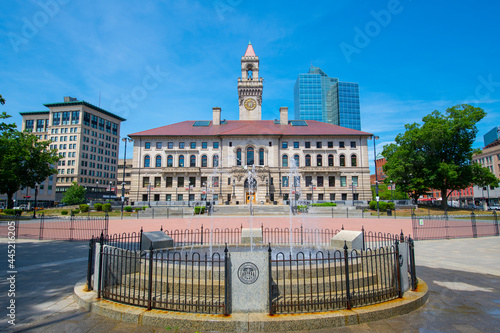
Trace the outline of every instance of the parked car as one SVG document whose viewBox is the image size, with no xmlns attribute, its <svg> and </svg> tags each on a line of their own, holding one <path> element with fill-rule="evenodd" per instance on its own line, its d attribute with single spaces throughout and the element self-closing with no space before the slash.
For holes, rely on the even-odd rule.
<svg viewBox="0 0 500 333">
<path fill-rule="evenodd" d="M 500 206 L 498 205 L 490 205 L 488 208 L 488 210 L 500 210 Z"/>
</svg>

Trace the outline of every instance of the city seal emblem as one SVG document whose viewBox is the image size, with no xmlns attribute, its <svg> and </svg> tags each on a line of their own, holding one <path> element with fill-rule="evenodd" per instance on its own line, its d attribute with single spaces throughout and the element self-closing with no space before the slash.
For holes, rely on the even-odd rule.
<svg viewBox="0 0 500 333">
<path fill-rule="evenodd" d="M 250 262 L 245 262 L 239 267 L 238 272 L 238 277 L 241 282 L 245 284 L 252 284 L 256 282 L 259 276 L 259 271 L 256 265 Z"/>
</svg>

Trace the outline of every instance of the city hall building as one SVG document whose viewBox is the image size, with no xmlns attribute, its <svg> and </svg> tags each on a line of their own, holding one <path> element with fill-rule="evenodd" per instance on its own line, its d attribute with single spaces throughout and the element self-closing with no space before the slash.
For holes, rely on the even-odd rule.
<svg viewBox="0 0 500 333">
<path fill-rule="evenodd" d="M 285 203 L 295 197 L 300 200 L 343 202 L 350 204 L 354 202 L 371 200 L 370 178 L 367 142 L 373 134 L 312 120 L 288 120 L 288 108 L 280 107 L 280 120 L 261 120 L 263 80 L 259 75 L 259 59 L 250 43 L 241 61 L 241 77 L 238 82 L 239 120 L 221 120 L 221 108 L 213 107 L 211 121 L 185 121 L 128 135 L 134 140 L 133 163 L 129 201 L 137 203 L 142 202 L 189 201 L 212 200 L 219 204 L 274 203 Z"/>
</svg>

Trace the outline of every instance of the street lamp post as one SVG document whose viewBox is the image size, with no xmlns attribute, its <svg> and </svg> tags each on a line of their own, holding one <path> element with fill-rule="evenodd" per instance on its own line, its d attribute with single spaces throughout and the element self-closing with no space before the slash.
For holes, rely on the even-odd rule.
<svg viewBox="0 0 500 333">
<path fill-rule="evenodd" d="M 150 202 L 151 200 L 150 201 L 151 195 L 151 191 L 152 183 L 150 180 L 148 188 L 148 207 L 151 208 Z"/>
<path fill-rule="evenodd" d="M 315 203 L 314 202 L 314 185 L 312 181 L 310 185 L 312 193 L 311 200 L 311 204 Z"/>
<path fill-rule="evenodd" d="M 35 184 L 35 194 L 34 203 L 33 218 L 36 218 L 36 212 L 37 200 L 38 188 L 38 184 Z"/>
<path fill-rule="evenodd" d="M 394 185 L 392 180 L 390 180 L 391 188 L 391 196 L 393 203 L 394 201 Z"/>
<path fill-rule="evenodd" d="M 98 192 L 99 186 L 98 188 L 99 182 L 100 181 L 96 180 L 96 187 L 94 189 L 95 197 L 95 201 L 99 201 L 97 200 L 98 198 Z"/>
<path fill-rule="evenodd" d="M 232 186 L 233 188 L 233 199 L 235 199 L 235 179 L 233 178 Z"/>
<path fill-rule="evenodd" d="M 380 216 L 379 201 L 379 197 L 378 178 L 378 174 L 376 162 L 376 140 L 379 139 L 379 136 L 375 136 L 373 137 L 374 141 L 374 156 L 375 174 L 376 197 L 377 213 L 378 219 Z"/>
<path fill-rule="evenodd" d="M 121 206 L 121 218 L 123 219 L 124 198 L 124 194 L 123 196 L 125 189 L 125 182 L 122 182 L 122 194 L 121 201 L 122 199 Z"/>
<path fill-rule="evenodd" d="M 125 182 L 126 164 L 126 160 L 127 146 L 127 142 L 131 142 L 134 141 L 130 138 L 126 137 L 124 138 L 122 138 L 122 140 L 125 144 L 124 155 L 123 174 L 122 182 L 122 186 L 121 201 L 122 201 L 121 206 L 121 215 L 123 218 L 123 213 L 125 193 Z"/>
<path fill-rule="evenodd" d="M 355 206 L 354 199 L 354 190 L 355 186 L 353 181 L 351 184 L 352 192 L 352 204 L 353 208 Z"/>
</svg>

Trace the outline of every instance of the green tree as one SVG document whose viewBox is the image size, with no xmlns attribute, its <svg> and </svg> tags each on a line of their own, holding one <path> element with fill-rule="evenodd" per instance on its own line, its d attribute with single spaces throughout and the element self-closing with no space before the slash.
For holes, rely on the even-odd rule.
<svg viewBox="0 0 500 333">
<path fill-rule="evenodd" d="M 15 192 L 22 188 L 29 187 L 34 188 L 37 183 L 41 183 L 49 176 L 57 173 L 57 169 L 53 167 L 59 159 L 56 150 L 49 150 L 50 141 L 38 141 L 38 138 L 34 135 L 16 130 L 15 124 L 10 124 L 0 123 L 0 193 L 7 193 L 7 204 L 9 208 L 13 207 L 12 197 Z M 0 119 L 6 119 L 11 117 L 4 112 L 0 115 Z M 0 95 L 0 99 L 3 100 Z"/>
<path fill-rule="evenodd" d="M 85 199 L 86 189 L 82 186 L 78 185 L 77 182 L 73 182 L 73 184 L 68 188 L 63 197 L 62 200 L 63 203 L 69 205 L 78 205 L 86 202 L 86 197 Z"/>
<path fill-rule="evenodd" d="M 465 188 L 473 184 L 483 186 L 488 185 L 498 187 L 498 179 L 487 169 L 472 162 L 473 154 L 477 152 L 472 147 L 477 134 L 476 124 L 487 114 L 480 108 L 465 104 L 454 106 L 447 109 L 445 114 L 435 111 L 424 117 L 422 125 L 416 123 L 405 125 L 406 132 L 398 135 L 395 139 L 396 143 L 384 146 L 383 154 L 387 161 L 384 170 L 388 177 L 410 193 L 413 199 L 427 192 L 429 188 L 439 189 L 441 193 L 443 209 L 447 209 L 447 199 L 451 191 Z"/>
</svg>

